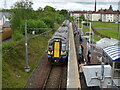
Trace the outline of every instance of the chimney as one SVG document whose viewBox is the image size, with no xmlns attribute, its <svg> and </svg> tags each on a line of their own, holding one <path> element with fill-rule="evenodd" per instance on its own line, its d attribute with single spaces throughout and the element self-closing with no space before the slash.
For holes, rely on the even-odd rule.
<svg viewBox="0 0 120 90">
<path fill-rule="evenodd" d="M 96 0 L 95 1 L 95 5 L 94 10 L 96 13 Z"/>
</svg>

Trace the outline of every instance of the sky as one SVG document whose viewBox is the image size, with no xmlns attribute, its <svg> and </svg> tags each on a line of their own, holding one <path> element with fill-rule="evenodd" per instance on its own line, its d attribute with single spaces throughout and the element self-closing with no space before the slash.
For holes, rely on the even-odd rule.
<svg viewBox="0 0 120 90">
<path fill-rule="evenodd" d="M 95 0 L 35 0 L 31 0 L 33 3 L 33 9 L 36 10 L 40 7 L 44 8 L 46 5 L 52 6 L 53 7 L 58 10 L 65 9 L 70 10 L 68 11 L 81 10 L 94 10 L 94 2 Z M 118 3 L 120 0 L 97 0 L 95 1 L 97 1 L 97 10 L 102 9 L 100 8 L 106 9 L 104 8 L 108 9 L 111 4 L 114 10 L 116 10 L 118 9 Z M 16 1 L 21 1 L 19 0 L 6 0 L 6 8 L 10 8 Z M 0 0 L 0 8 L 4 8 L 4 4 L 5 0 Z"/>
</svg>

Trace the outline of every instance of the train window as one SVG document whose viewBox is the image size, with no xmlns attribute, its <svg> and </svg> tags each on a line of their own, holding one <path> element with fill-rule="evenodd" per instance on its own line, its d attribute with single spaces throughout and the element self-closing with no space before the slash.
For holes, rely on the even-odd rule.
<svg viewBox="0 0 120 90">
<path fill-rule="evenodd" d="M 53 51 L 53 43 L 49 43 L 48 49 L 51 51 Z"/>
<path fill-rule="evenodd" d="M 66 49 L 66 44 L 62 44 L 62 51 L 65 51 Z"/>
<path fill-rule="evenodd" d="M 50 50 L 48 51 L 53 51 L 53 47 L 51 46 L 50 45 L 48 49 Z"/>
<path fill-rule="evenodd" d="M 53 43 L 49 43 L 49 46 L 53 46 Z"/>
</svg>

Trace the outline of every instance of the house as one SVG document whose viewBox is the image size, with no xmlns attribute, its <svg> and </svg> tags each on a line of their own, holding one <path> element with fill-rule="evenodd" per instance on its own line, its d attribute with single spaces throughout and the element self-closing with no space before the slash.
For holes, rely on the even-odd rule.
<svg viewBox="0 0 120 90">
<path fill-rule="evenodd" d="M 70 16 L 76 17 L 80 17 L 80 16 L 85 14 L 86 13 L 88 12 L 86 11 L 71 11 L 70 14 Z"/>
<path fill-rule="evenodd" d="M 1 30 L 6 21 L 9 22 L 10 20 L 10 18 L 11 14 L 7 12 L 0 12 L 0 28 Z"/>
<path fill-rule="evenodd" d="M 109 22 L 116 22 L 120 21 L 120 11 L 113 11 L 111 4 L 109 8 L 110 9 L 101 9 L 96 12 L 97 11 L 74 11 L 70 12 L 70 15 L 74 17 L 81 17 L 79 16 L 84 15 L 86 20 L 96 21 Z"/>
</svg>

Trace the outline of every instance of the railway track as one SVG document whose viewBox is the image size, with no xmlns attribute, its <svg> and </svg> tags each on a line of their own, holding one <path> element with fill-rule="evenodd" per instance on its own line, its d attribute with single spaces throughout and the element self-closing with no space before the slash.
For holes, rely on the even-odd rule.
<svg viewBox="0 0 120 90">
<path fill-rule="evenodd" d="M 67 77 L 66 70 L 67 72 L 66 67 L 67 66 L 52 66 L 50 71 L 49 72 L 49 73 L 46 79 L 42 88 L 42 90 L 51 89 L 49 88 L 59 89 L 60 90 L 62 88 L 66 88 L 66 82 L 65 84 L 66 80 L 66 75 Z"/>
</svg>

